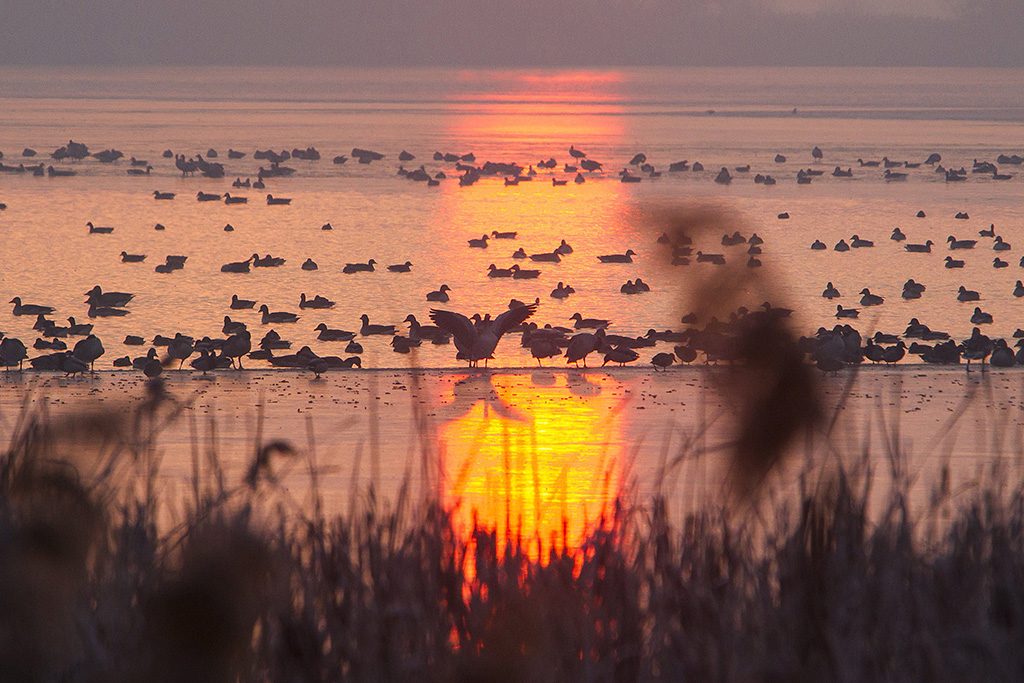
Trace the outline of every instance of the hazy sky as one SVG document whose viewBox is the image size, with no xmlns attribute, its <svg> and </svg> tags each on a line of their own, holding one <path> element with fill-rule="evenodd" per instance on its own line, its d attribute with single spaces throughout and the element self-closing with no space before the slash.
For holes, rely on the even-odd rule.
<svg viewBox="0 0 1024 683">
<path fill-rule="evenodd" d="M 1024 65 L 1024 0 L 159 0 L 0 0 L 0 64 L 202 64 L 534 66 L 667 64 L 682 65 Z"/>
</svg>

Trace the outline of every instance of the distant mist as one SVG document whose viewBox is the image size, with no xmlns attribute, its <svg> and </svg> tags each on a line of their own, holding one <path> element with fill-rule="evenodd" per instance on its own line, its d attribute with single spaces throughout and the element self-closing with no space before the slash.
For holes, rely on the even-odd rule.
<svg viewBox="0 0 1024 683">
<path fill-rule="evenodd" d="M 863 65 L 1024 66 L 1024 0 L 905 0 L 887 9 L 880 0 L 717 0 L 256 0 L 180 0 L 155 2 L 143 0 L 0 0 L 0 64 L 199 65 L 203 64 L 496 66 L 679 65 Z"/>
</svg>

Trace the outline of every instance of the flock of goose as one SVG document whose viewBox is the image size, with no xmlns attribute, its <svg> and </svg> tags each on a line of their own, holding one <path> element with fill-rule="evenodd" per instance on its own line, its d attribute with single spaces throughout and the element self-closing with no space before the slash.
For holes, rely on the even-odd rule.
<svg viewBox="0 0 1024 683">
<path fill-rule="evenodd" d="M 699 320 L 692 314 L 682 317 L 682 330 L 651 330 L 638 337 L 614 334 L 611 321 L 573 314 L 570 326 L 535 323 L 531 319 L 542 309 L 539 298 L 529 304 L 512 299 L 507 310 L 496 315 L 429 309 L 430 325 L 423 324 L 410 312 L 401 333 L 396 325 L 372 323 L 365 313 L 357 330 L 334 329 L 322 322 L 313 327 L 319 343 L 345 343 L 344 356 L 317 354 L 307 345 L 290 354 L 291 344 L 274 329 L 256 335 L 242 322 L 225 315 L 222 328 L 198 339 L 178 332 L 173 337 L 154 336 L 143 356 L 114 358 L 113 367 L 137 369 L 154 378 L 167 368 L 188 366 L 203 373 L 234 367 L 241 370 L 244 359 L 260 360 L 271 366 L 309 370 L 317 375 L 332 369 L 361 367 L 362 337 L 387 337 L 393 352 L 407 354 L 424 342 L 439 345 L 454 343 L 456 359 L 474 367 L 492 360 L 502 338 L 515 333 L 537 363 L 559 356 L 577 367 L 595 353 L 604 364 L 624 365 L 641 360 L 640 350 L 670 344 L 673 350 L 656 352 L 648 360 L 658 370 L 678 363 L 735 361 L 735 339 L 753 319 L 788 317 L 790 311 L 765 303 L 756 310 L 738 309 L 725 320 Z M 1007 340 L 985 337 L 979 329 L 994 319 L 978 305 L 971 316 L 972 335 L 957 344 L 947 332 L 929 329 L 913 318 L 902 333 L 879 332 L 865 341 L 847 321 L 800 340 L 807 357 L 825 372 L 860 362 L 897 363 L 911 353 L 927 363 L 989 362 L 999 368 L 1024 363 L 1024 331 L 1016 330 L 1015 353 Z M 0 333 L 0 365 L 6 368 L 60 371 L 72 375 L 92 370 L 106 351 L 92 326 L 68 316 L 66 326 L 50 317 L 57 311 L 53 306 L 24 302 L 17 296 L 11 300 L 13 316 L 35 316 L 33 351 L 44 352 L 29 359 L 29 349 L 20 339 Z M 673 266 L 723 266 L 740 252 L 747 268 L 761 267 L 763 238 L 735 232 L 721 236 L 722 253 L 695 249 L 693 237 L 663 234 L 656 240 Z M 455 164 L 461 185 L 469 185 L 486 176 L 503 177 L 506 185 L 532 180 L 538 174 L 533 166 L 487 162 L 478 166 L 472 154 L 436 153 L 433 160 Z M 261 326 L 297 324 L 307 310 L 327 310 L 336 304 L 326 296 L 302 293 L 297 304 L 300 313 L 273 310 L 234 294 L 226 305 L 229 311 L 257 310 Z M 265 188 L 265 179 L 291 176 L 296 170 L 282 165 L 289 158 L 318 162 L 321 153 L 312 147 L 287 152 L 257 151 L 253 156 L 270 164 L 259 168 L 256 181 L 237 179 L 233 186 Z M 84 294 L 88 319 L 128 316 L 133 293 L 104 291 L 98 284 Z M 967 171 L 942 168 L 940 155 L 934 154 L 920 163 L 858 160 L 860 168 L 883 168 L 886 181 L 906 179 L 906 173 L 892 170 L 934 167 L 951 183 L 967 177 Z M 183 176 L 224 177 L 226 170 L 213 149 L 192 158 L 166 150 Z M 115 149 L 91 154 L 85 144 L 70 142 L 50 155 L 57 162 L 91 157 L 104 164 L 116 163 L 124 155 Z M 565 239 L 551 250 L 532 253 L 516 248 L 511 259 L 542 264 L 580 257 Z M 239 274 L 286 265 L 285 258 L 255 253 L 244 260 L 224 263 L 220 272 Z M 576 173 L 575 182 L 585 182 L 584 173 L 601 173 L 604 166 L 573 146 L 564 173 Z M 489 278 L 537 279 L 541 269 L 491 264 L 484 275 Z M 623 182 L 640 182 L 635 169 L 653 178 L 661 173 L 638 153 L 618 175 Z M 1010 264 L 997 255 L 1013 248 L 993 226 L 979 233 L 996 253 L 992 266 L 1000 269 Z M 423 166 L 410 172 L 404 165 L 416 158 L 403 150 L 398 175 L 435 184 L 446 178 L 444 170 L 430 175 Z M 913 243 L 899 226 L 889 236 L 909 254 L 932 254 L 934 241 Z M 517 233 L 496 231 L 466 240 L 470 250 L 516 240 Z M 836 253 L 877 248 L 874 241 L 855 234 L 832 245 Z M 628 248 L 620 253 L 590 255 L 602 264 L 631 264 L 638 253 Z M 167 274 L 185 268 L 187 255 L 168 255 L 154 270 Z M 980 240 L 948 236 L 947 248 L 958 255 L 978 247 Z M 245 204 L 247 197 L 199 191 L 195 200 Z M 619 291 L 626 296 L 651 292 L 650 286 L 639 277 L 623 282 Z M 341 266 L 344 274 L 375 273 L 379 264 L 373 259 Z M 859 292 L 859 307 L 885 306 L 885 299 L 864 287 Z M 975 160 L 972 172 L 1008 180 L 993 163 Z M 355 148 L 350 156 L 362 165 L 385 159 L 384 154 Z M 452 288 L 444 284 L 424 296 L 429 303 L 449 303 Z M 927 287 L 908 279 L 903 288 L 903 299 L 921 299 Z M 669 173 L 702 171 L 702 164 L 682 161 L 669 164 Z M 858 318 L 860 309 L 837 303 L 836 318 L 843 321 Z M 561 280 L 549 296 L 566 300 L 576 289 Z M 151 173 L 152 163 L 131 157 L 128 172 Z M 40 174 L 37 167 L 0 165 L 0 172 Z M 979 301 L 979 293 L 960 285 L 957 302 Z M 409 261 L 384 266 L 388 273 L 409 273 L 415 265 Z M 825 172 L 801 168 L 796 180 L 804 185 Z M 85 225 L 91 235 L 113 235 L 115 228 L 89 223 Z M 144 263 L 147 255 L 120 252 L 121 263 Z M 944 268 L 963 268 L 966 262 L 949 254 L 943 259 Z M 843 294 L 829 281 L 821 295 L 832 301 Z M 289 206 L 292 199 L 266 194 L 267 205 Z M 122 343 L 127 346 L 147 346 L 142 335 L 128 335 Z M 175 201 L 175 193 L 157 190 L 152 193 L 156 201 Z M 728 184 L 735 176 L 723 167 L 714 181 Z M 552 157 L 535 164 L 543 170 L 557 169 L 557 162 Z M 999 164 L 1020 165 L 1021 157 L 1000 155 Z M 756 174 L 754 181 L 770 185 L 777 181 L 769 174 Z M 301 264 L 302 270 L 317 270 L 320 266 L 311 257 Z M 833 177 L 851 177 L 853 169 L 836 168 Z M 1012 296 L 1024 298 L 1024 285 L 1018 279 Z M 830 249 L 817 239 L 809 246 L 814 252 Z M 227 158 L 240 160 L 247 154 L 231 149 Z M 815 146 L 811 158 L 820 162 L 824 153 Z M 732 169 L 737 175 L 751 172 L 747 166 Z M 337 156 L 333 163 L 345 164 L 350 157 Z M 82 337 L 69 348 L 66 339 Z M 569 181 L 552 177 L 554 185 Z M 36 155 L 27 148 L 22 156 Z M 788 161 L 778 154 L 776 163 Z"/>
</svg>

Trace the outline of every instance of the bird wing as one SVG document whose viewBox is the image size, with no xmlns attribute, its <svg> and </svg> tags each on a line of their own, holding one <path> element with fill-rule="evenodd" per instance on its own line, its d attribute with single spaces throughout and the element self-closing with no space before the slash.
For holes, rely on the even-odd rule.
<svg viewBox="0 0 1024 683">
<path fill-rule="evenodd" d="M 494 320 L 491 327 L 495 335 L 499 338 L 513 328 L 521 324 L 530 317 L 537 310 L 538 304 L 534 303 L 528 305 L 516 307 L 497 316 Z"/>
<path fill-rule="evenodd" d="M 431 309 L 429 317 L 438 327 L 452 334 L 460 347 L 466 349 L 472 348 L 477 336 L 477 331 L 471 320 L 462 314 L 451 311 L 436 309 Z"/>
</svg>

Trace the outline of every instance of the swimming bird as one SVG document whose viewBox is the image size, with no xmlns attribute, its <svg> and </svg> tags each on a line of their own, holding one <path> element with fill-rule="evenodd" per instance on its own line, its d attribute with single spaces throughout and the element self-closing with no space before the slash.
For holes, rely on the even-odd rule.
<svg viewBox="0 0 1024 683">
<path fill-rule="evenodd" d="M 869 248 L 874 246 L 874 242 L 869 240 L 861 239 L 858 234 L 854 234 L 851 238 L 851 244 L 852 248 Z"/>
<path fill-rule="evenodd" d="M 471 248 L 487 248 L 488 237 L 486 234 L 477 239 L 472 239 L 468 240 L 468 243 Z"/>
<path fill-rule="evenodd" d="M 840 297 L 841 295 L 838 289 L 834 287 L 832 282 L 830 280 L 826 286 L 822 293 L 822 297 L 827 299 L 831 299 Z"/>
<path fill-rule="evenodd" d="M 581 329 L 590 328 L 594 329 L 603 328 L 607 328 L 611 324 L 609 320 L 585 318 L 578 312 L 575 312 L 569 319 L 574 321 L 574 325 L 575 329 Z"/>
<path fill-rule="evenodd" d="M 876 306 L 884 303 L 884 298 L 880 296 L 871 293 L 868 288 L 863 288 L 860 293 L 862 296 L 860 302 L 861 306 Z"/>
<path fill-rule="evenodd" d="M 331 329 L 324 323 L 320 323 L 313 329 L 318 332 L 317 339 L 321 341 L 350 341 L 355 337 L 355 333 L 350 331 L 339 329 Z"/>
<path fill-rule="evenodd" d="M 537 262 L 561 262 L 561 255 L 556 251 L 551 252 L 543 252 L 529 255 L 530 260 Z M 514 253 L 512 257 L 516 257 Z"/>
<path fill-rule="evenodd" d="M 1003 240 L 1002 236 L 997 235 L 993 244 L 993 251 L 1005 251 L 1011 249 L 1011 245 Z"/>
<path fill-rule="evenodd" d="M 390 272 L 401 273 L 405 273 L 410 272 L 413 264 L 409 261 L 398 264 L 388 265 L 386 269 Z"/>
<path fill-rule="evenodd" d="M 271 194 L 266 194 L 266 203 L 271 206 L 278 205 L 288 205 L 292 202 L 292 198 L 275 197 Z"/>
<path fill-rule="evenodd" d="M 93 328 L 93 324 L 85 323 L 77 323 L 74 317 L 68 317 L 69 326 L 68 329 L 68 334 L 72 336 L 87 336 L 92 333 Z"/>
<path fill-rule="evenodd" d="M 573 250 L 572 246 L 567 243 L 565 239 L 561 239 L 559 246 L 555 248 L 554 252 L 558 254 L 563 256 L 567 255 L 572 254 L 574 250 Z"/>
<path fill-rule="evenodd" d="M 415 340 L 420 340 L 424 339 L 434 341 L 443 336 L 448 336 L 445 332 L 438 327 L 430 325 L 422 325 L 413 314 L 409 314 L 404 321 L 410 325 L 409 338 Z"/>
<path fill-rule="evenodd" d="M 632 256 L 637 255 L 632 249 L 628 249 L 625 253 L 619 254 L 601 255 L 597 257 L 600 262 L 605 263 L 632 263 Z"/>
<path fill-rule="evenodd" d="M 1005 268 L 1009 266 L 1008 262 L 997 257 L 993 258 L 993 268 Z"/>
<path fill-rule="evenodd" d="M 97 306 L 118 307 L 122 307 L 126 305 L 134 298 L 134 294 L 123 292 L 103 292 L 100 285 L 96 285 L 88 291 L 84 293 L 87 298 L 88 303 Z"/>
<path fill-rule="evenodd" d="M 147 256 L 143 254 L 129 254 L 123 250 L 120 255 L 122 263 L 134 263 L 143 262 Z"/>
<path fill-rule="evenodd" d="M 360 330 L 360 335 L 365 336 L 379 335 L 382 336 L 393 336 L 395 333 L 395 325 L 389 325 L 370 324 L 368 315 L 364 313 L 361 317 L 362 324 Z"/>
<path fill-rule="evenodd" d="M 289 312 L 270 312 L 267 305 L 264 304 L 258 309 L 261 314 L 261 321 L 263 325 L 274 323 L 292 323 L 296 322 L 301 318 L 297 315 Z"/>
<path fill-rule="evenodd" d="M 371 258 L 365 263 L 348 263 L 343 267 L 342 272 L 348 274 L 352 274 L 362 272 L 374 272 L 375 260 Z"/>
<path fill-rule="evenodd" d="M 993 321 L 993 315 L 983 311 L 979 307 L 975 307 L 974 312 L 971 317 L 970 322 L 975 325 L 984 324 L 991 324 Z"/>
<path fill-rule="evenodd" d="M 493 263 L 488 266 L 488 277 L 495 278 L 511 278 L 514 272 L 510 269 L 499 269 Z"/>
<path fill-rule="evenodd" d="M 491 237 L 495 239 L 515 239 L 517 235 L 517 232 L 513 231 L 500 232 L 496 230 L 492 230 Z"/>
<path fill-rule="evenodd" d="M 848 308 L 844 309 L 842 305 L 837 305 L 836 314 L 835 318 L 857 318 L 859 315 L 859 310 L 854 308 Z"/>
<path fill-rule="evenodd" d="M 904 245 L 905 252 L 916 253 L 930 253 L 932 245 L 934 244 L 932 240 L 928 240 L 923 244 L 908 244 Z"/>
<path fill-rule="evenodd" d="M 426 298 L 427 301 L 436 302 L 447 303 L 450 298 L 448 292 L 451 291 L 450 287 L 446 284 L 442 284 L 438 290 L 427 293 Z"/>
<path fill-rule="evenodd" d="M 86 225 L 90 234 L 109 234 L 113 232 L 115 228 L 104 226 L 95 226 L 91 221 L 86 223 Z"/>
<path fill-rule="evenodd" d="M 539 270 L 523 269 L 517 264 L 513 264 L 510 269 L 511 270 L 513 279 L 537 279 L 542 272 Z"/>
<path fill-rule="evenodd" d="M 815 240 L 810 247 L 810 249 L 815 250 L 827 250 L 827 245 L 819 240 Z"/>
<path fill-rule="evenodd" d="M 893 241 L 902 241 L 906 240 L 906 237 L 899 227 L 895 227 L 892 232 L 890 238 Z"/>
<path fill-rule="evenodd" d="M 153 194 L 155 199 L 164 201 L 173 200 L 176 195 L 172 192 L 168 192 L 154 191 Z"/>
<path fill-rule="evenodd" d="M 21 297 L 14 297 L 9 303 L 14 304 L 13 311 L 13 315 L 17 316 L 26 315 L 49 315 L 56 311 L 54 307 L 32 304 L 22 304 Z"/>
<path fill-rule="evenodd" d="M 846 252 L 850 250 L 850 246 L 846 242 L 846 241 L 842 239 L 834 245 L 834 250 L 838 252 Z"/>
<path fill-rule="evenodd" d="M 948 235 L 947 241 L 951 250 L 968 249 L 973 249 L 978 241 L 974 240 L 958 240 L 952 235 Z"/>
<path fill-rule="evenodd" d="M 300 294 L 299 308 L 304 309 L 308 308 L 313 309 L 327 309 L 335 307 L 335 302 L 316 294 L 313 299 L 307 299 L 304 292 Z"/>
<path fill-rule="evenodd" d="M 227 263 L 221 266 L 221 272 L 230 273 L 249 273 L 250 271 L 251 257 L 241 262 L 233 262 Z"/>
<path fill-rule="evenodd" d="M 476 323 L 460 313 L 438 309 L 430 309 L 430 318 L 438 327 L 453 336 L 457 350 L 457 359 L 467 361 L 471 367 L 476 367 L 481 359 L 486 362 L 492 357 L 499 341 L 504 334 L 519 326 L 537 311 L 538 304 L 534 303 L 502 312 L 492 320 L 484 319 Z"/>
<path fill-rule="evenodd" d="M 1024 297 L 1024 284 L 1021 280 L 1017 280 L 1013 292 L 1013 296 L 1019 298 Z"/>
<path fill-rule="evenodd" d="M 286 259 L 279 257 L 274 257 L 269 254 L 261 258 L 259 255 L 254 253 L 251 258 L 254 267 L 280 267 L 286 263 Z"/>
<path fill-rule="evenodd" d="M 968 302 L 981 300 L 979 292 L 967 289 L 961 284 L 958 289 L 958 293 L 957 300 L 961 302 Z"/>
<path fill-rule="evenodd" d="M 229 193 L 226 193 L 223 195 L 224 203 L 228 205 L 241 204 L 246 204 L 248 200 L 248 197 L 237 196 L 233 196 Z"/>
<path fill-rule="evenodd" d="M 253 300 L 248 300 L 240 299 L 237 294 L 232 294 L 230 305 L 230 308 L 234 310 L 242 310 L 254 308 L 256 302 Z"/>
<path fill-rule="evenodd" d="M 315 271 L 319 269 L 317 263 L 310 258 L 307 258 L 301 266 L 301 269 L 305 271 Z"/>
</svg>

